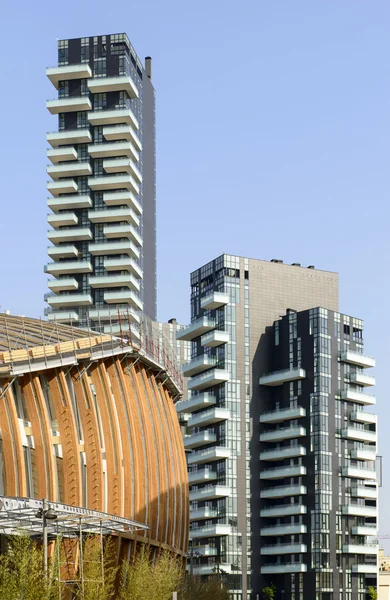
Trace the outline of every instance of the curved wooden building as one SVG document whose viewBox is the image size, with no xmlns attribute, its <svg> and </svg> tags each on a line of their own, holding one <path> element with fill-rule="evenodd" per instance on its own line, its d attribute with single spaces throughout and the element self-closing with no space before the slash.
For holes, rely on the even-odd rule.
<svg viewBox="0 0 390 600">
<path fill-rule="evenodd" d="M 45 499 L 122 516 L 148 525 L 147 538 L 152 545 L 169 548 L 181 554 L 187 551 L 189 517 L 188 480 L 183 442 L 173 401 L 180 395 L 179 373 L 168 348 L 161 348 L 155 339 L 139 338 L 136 345 L 122 339 L 92 333 L 43 321 L 0 314 L 0 495 Z"/>
</svg>

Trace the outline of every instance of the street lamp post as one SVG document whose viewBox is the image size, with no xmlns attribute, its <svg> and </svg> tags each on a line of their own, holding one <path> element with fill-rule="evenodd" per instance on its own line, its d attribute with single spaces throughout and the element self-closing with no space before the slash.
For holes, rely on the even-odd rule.
<svg viewBox="0 0 390 600">
<path fill-rule="evenodd" d="M 48 538 L 47 521 L 49 521 L 57 519 L 57 515 L 54 510 L 50 506 L 46 498 L 44 498 L 43 501 L 42 508 L 37 511 L 36 516 L 38 518 L 42 518 L 43 534 L 43 556 L 44 572 L 46 579 L 48 574 Z"/>
</svg>

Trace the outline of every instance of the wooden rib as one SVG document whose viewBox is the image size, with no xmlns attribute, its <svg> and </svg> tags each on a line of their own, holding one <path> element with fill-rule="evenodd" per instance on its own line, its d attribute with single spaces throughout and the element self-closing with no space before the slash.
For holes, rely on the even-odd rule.
<svg viewBox="0 0 390 600">
<path fill-rule="evenodd" d="M 169 432 L 168 418 L 162 397 L 154 375 L 152 375 L 151 379 L 160 416 L 160 421 L 162 432 L 163 441 L 162 445 L 164 452 L 168 490 L 168 495 L 167 510 L 164 518 L 166 522 L 165 543 L 173 546 L 173 541 L 175 496 L 175 487 L 176 483 L 175 470 L 175 465 L 173 457 L 172 439 Z"/>
<path fill-rule="evenodd" d="M 154 447 L 152 443 L 152 434 L 150 418 L 147 407 L 144 388 L 142 381 L 142 366 L 140 370 L 138 367 L 132 368 L 134 380 L 143 426 L 147 460 L 148 470 L 148 514 L 147 523 L 150 528 L 148 533 L 150 538 L 157 539 L 157 509 L 156 460 Z"/>
<path fill-rule="evenodd" d="M 72 378 L 74 390 L 84 436 L 84 449 L 86 457 L 87 484 L 86 497 L 86 506 L 94 510 L 104 511 L 103 467 L 100 434 L 94 400 L 86 373 L 80 377 L 80 373 L 76 369 L 72 371 Z"/>
<path fill-rule="evenodd" d="M 22 391 L 25 397 L 34 440 L 36 462 L 37 466 L 38 498 L 47 498 L 53 501 L 57 501 L 56 474 L 55 457 L 51 440 L 51 426 L 39 378 L 37 375 L 25 376 L 22 380 Z"/>
<path fill-rule="evenodd" d="M 119 423 L 120 433 L 122 445 L 124 478 L 124 490 L 123 515 L 127 518 L 134 518 L 133 487 L 133 481 L 135 480 L 132 442 L 130 431 L 131 414 L 129 413 L 125 395 L 124 387 L 119 375 L 120 369 L 120 364 L 119 360 L 114 360 L 106 365 L 108 376 L 110 380 L 115 402 Z"/>
<path fill-rule="evenodd" d="M 27 492 L 27 478 L 24 458 L 24 454 L 22 440 L 14 395 L 11 387 L 8 387 L 3 400 L 7 407 L 9 420 L 13 434 L 13 450 L 15 463 L 17 474 L 17 493 L 21 496 L 26 496 Z M 0 405 L 2 401 L 0 398 Z"/>
<path fill-rule="evenodd" d="M 104 363 L 98 363 L 91 366 L 91 378 L 95 388 L 97 404 L 101 415 L 101 421 L 104 438 L 104 445 L 106 457 L 106 465 L 107 487 L 108 492 L 107 501 L 107 512 L 118 515 L 123 515 L 123 470 L 121 462 L 122 456 L 120 449 L 119 430 L 117 422 L 116 411 L 113 404 L 110 386 Z"/>
<path fill-rule="evenodd" d="M 2 443 L 3 459 L 5 468 L 4 487 L 5 494 L 8 496 L 18 496 L 18 479 L 17 466 L 14 454 L 14 446 L 12 438 L 12 433 L 11 424 L 8 415 L 6 405 L 2 398 L 0 401 L 0 426 L 2 437 Z"/>
<path fill-rule="evenodd" d="M 152 417 L 152 427 L 153 435 L 157 452 L 157 457 L 158 476 L 157 480 L 158 508 L 158 539 L 164 543 L 166 540 L 166 528 L 167 508 L 168 500 L 167 496 L 168 492 L 165 456 L 166 449 L 163 443 L 163 437 L 161 429 L 162 425 L 162 420 L 158 408 L 157 402 L 150 381 L 150 374 L 143 369 L 143 374 L 145 385 L 147 392 L 147 397 Z"/>
<path fill-rule="evenodd" d="M 119 371 L 128 404 L 129 414 L 131 417 L 130 421 L 133 443 L 133 452 L 135 477 L 134 504 L 134 519 L 142 523 L 148 522 L 148 507 L 149 503 L 148 486 L 148 467 L 146 447 L 142 416 L 136 391 L 136 375 L 135 368 L 130 365 L 124 365 L 121 362 Z"/>
<path fill-rule="evenodd" d="M 63 370 L 50 370 L 47 374 L 51 398 L 55 408 L 61 440 L 63 460 L 64 478 L 64 503 L 74 506 L 81 506 L 82 502 L 81 477 L 80 452 L 78 448 L 79 442 L 72 403 L 67 382 Z"/>
</svg>

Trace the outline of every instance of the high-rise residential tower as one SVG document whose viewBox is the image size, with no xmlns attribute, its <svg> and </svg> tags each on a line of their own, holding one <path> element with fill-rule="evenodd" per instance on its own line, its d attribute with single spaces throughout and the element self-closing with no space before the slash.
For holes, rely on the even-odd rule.
<svg viewBox="0 0 390 600">
<path fill-rule="evenodd" d="M 191 325 L 177 333 L 178 340 L 192 341 L 192 360 L 183 368 L 188 380 L 189 396 L 176 406 L 179 413 L 191 413 L 185 443 L 189 471 L 191 535 L 193 548 L 199 553 L 194 570 L 200 574 L 221 573 L 228 583 L 234 600 L 256 599 L 267 584 L 276 583 L 278 600 L 339 600 L 338 589 L 345 590 L 344 600 L 352 600 L 352 590 L 360 591 L 373 574 L 376 554 L 363 537 L 375 532 L 375 473 L 372 462 L 376 449 L 375 416 L 362 414 L 359 408 L 364 404 L 373 404 L 376 399 L 363 393 L 362 388 L 374 381 L 362 373 L 362 368 L 373 364 L 362 353 L 362 322 L 338 314 L 338 274 L 292 265 L 223 255 L 191 274 Z M 367 545 L 374 559 L 366 566 L 361 551 Z M 326 421 L 328 429 L 318 430 Z M 333 579 L 326 574 L 335 569 Z M 323 357 L 323 347 L 330 352 Z"/>
<path fill-rule="evenodd" d="M 54 277 L 49 282 L 50 293 L 45 297 L 50 307 L 47 311 L 49 320 L 114 332 L 130 322 L 138 323 L 140 311 L 152 319 L 156 319 L 156 206 L 155 183 L 155 94 L 151 79 L 151 59 L 147 58 L 143 67 L 125 33 L 58 41 L 58 66 L 47 70 L 47 76 L 58 91 L 58 98 L 47 102 L 49 113 L 58 116 L 58 130 L 47 135 L 51 148 L 46 152 L 51 163 L 47 170 L 50 180 L 47 187 L 50 193 L 48 222 L 52 229 L 48 232 L 50 261 L 45 270 Z"/>
</svg>

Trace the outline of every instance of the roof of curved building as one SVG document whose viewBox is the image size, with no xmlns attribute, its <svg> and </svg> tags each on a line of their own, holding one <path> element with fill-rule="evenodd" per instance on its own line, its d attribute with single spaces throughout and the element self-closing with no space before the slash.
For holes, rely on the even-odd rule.
<svg viewBox="0 0 390 600">
<path fill-rule="evenodd" d="M 49 344 L 50 345 L 75 339 L 90 337 L 90 333 L 82 330 L 52 322 L 31 318 L 11 315 L 4 313 L 0 313 L 0 351 L 6 351 L 31 348 L 36 346 Z"/>
<path fill-rule="evenodd" d="M 146 317 L 142 317 L 137 332 L 132 328 L 128 331 L 123 331 L 120 336 L 99 333 L 43 320 L 0 313 L 0 379 L 21 375 L 27 371 L 33 372 L 56 367 L 75 364 L 85 361 L 94 361 L 120 354 L 135 355 L 161 373 L 167 375 L 167 386 L 173 386 L 174 395 L 180 395 L 183 385 L 182 373 L 175 354 L 171 346 Z"/>
</svg>

